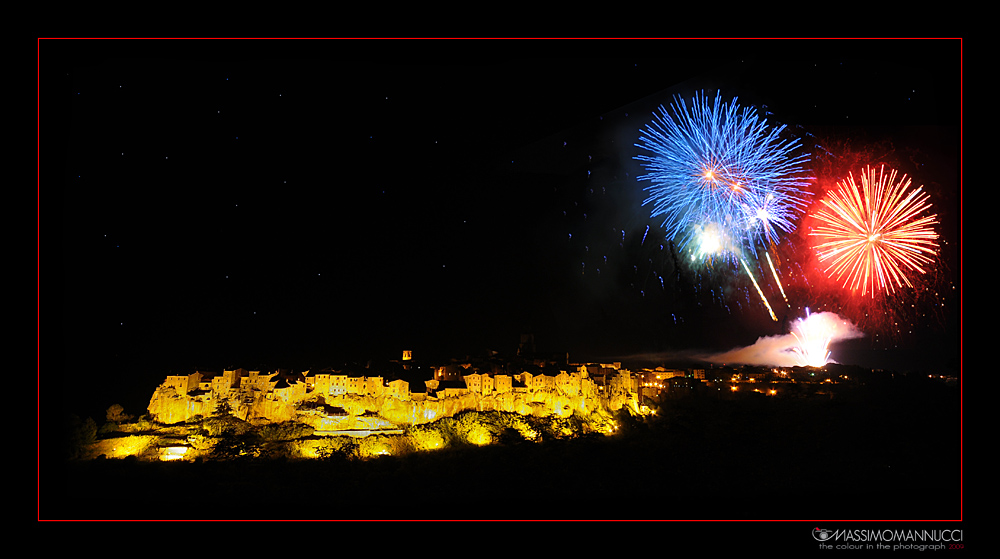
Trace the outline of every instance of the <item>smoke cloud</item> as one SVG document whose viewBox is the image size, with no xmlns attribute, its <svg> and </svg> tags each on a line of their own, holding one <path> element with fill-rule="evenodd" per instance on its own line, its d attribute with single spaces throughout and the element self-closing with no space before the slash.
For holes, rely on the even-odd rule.
<svg viewBox="0 0 1000 559">
<path fill-rule="evenodd" d="M 702 357 L 704 361 L 719 363 L 785 367 L 800 366 L 821 366 L 827 363 L 834 362 L 829 351 L 829 344 L 844 340 L 860 338 L 865 336 L 854 324 L 834 313 L 828 312 L 809 314 L 807 308 L 807 316 L 792 323 L 790 334 L 762 337 L 750 346 Z"/>
</svg>

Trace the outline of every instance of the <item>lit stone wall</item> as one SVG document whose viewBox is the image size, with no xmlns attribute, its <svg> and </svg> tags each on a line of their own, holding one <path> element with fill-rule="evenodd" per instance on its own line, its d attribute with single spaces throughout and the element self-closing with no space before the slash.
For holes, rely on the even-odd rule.
<svg viewBox="0 0 1000 559">
<path fill-rule="evenodd" d="M 603 409 L 614 411 L 626 406 L 637 410 L 637 399 L 633 386 L 638 379 L 625 374 L 612 378 L 604 392 L 597 392 L 593 381 L 578 374 L 523 376 L 532 388 L 510 389 L 510 376 L 498 375 L 495 388 L 492 377 L 483 387 L 484 375 L 469 375 L 476 392 L 464 389 L 446 390 L 436 398 L 411 398 L 406 380 L 395 380 L 382 392 L 373 385 L 383 386 L 382 379 L 374 377 L 369 382 L 351 381 L 349 390 L 347 377 L 330 376 L 329 393 L 318 389 L 306 393 L 306 383 L 297 383 L 287 388 L 272 390 L 271 375 L 252 374 L 245 378 L 244 391 L 231 391 L 227 394 L 181 394 L 175 387 L 165 383 L 156 389 L 148 408 L 151 417 L 162 424 L 184 423 L 196 415 L 211 416 L 220 402 L 227 400 L 236 417 L 258 424 L 294 420 L 312 423 L 320 422 L 311 415 L 307 422 L 298 405 L 322 395 L 326 404 L 344 409 L 355 423 L 333 416 L 313 426 L 318 430 L 383 429 L 401 425 L 416 425 L 428 423 L 466 411 L 501 411 L 541 417 L 567 418 L 573 414 L 587 415 Z M 314 388 L 327 384 L 316 375 Z M 363 415 L 376 416 L 379 420 L 359 420 Z"/>
<path fill-rule="evenodd" d="M 147 408 L 151 417 L 159 422 L 168 424 L 184 422 L 197 415 L 207 416 L 214 412 L 215 401 L 205 401 L 200 398 L 179 394 L 173 386 L 161 385 L 154 393 Z"/>
</svg>

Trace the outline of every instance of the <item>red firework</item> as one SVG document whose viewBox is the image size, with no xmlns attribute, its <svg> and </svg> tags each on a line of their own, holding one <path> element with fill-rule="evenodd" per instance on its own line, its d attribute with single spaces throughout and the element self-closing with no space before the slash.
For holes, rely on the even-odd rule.
<svg viewBox="0 0 1000 559">
<path fill-rule="evenodd" d="M 908 191 L 911 181 L 905 174 L 897 181 L 895 169 L 886 174 L 884 165 L 878 170 L 866 167 L 861 175 L 861 189 L 856 185 L 852 175 L 822 200 L 823 207 L 812 216 L 820 223 L 809 235 L 818 238 L 813 247 L 821 263 L 827 263 L 825 273 L 853 292 L 861 290 L 862 296 L 870 293 L 873 298 L 877 291 L 895 292 L 896 287 L 913 286 L 908 276 L 915 272 L 923 273 L 937 251 L 936 214 L 924 215 L 931 206 L 922 187 Z"/>
</svg>

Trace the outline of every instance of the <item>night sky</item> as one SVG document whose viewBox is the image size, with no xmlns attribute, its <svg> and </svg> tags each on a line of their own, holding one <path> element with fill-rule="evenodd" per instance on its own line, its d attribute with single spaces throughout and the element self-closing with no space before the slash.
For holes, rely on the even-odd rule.
<svg viewBox="0 0 1000 559">
<path fill-rule="evenodd" d="M 905 323 L 894 326 L 871 321 L 867 337 L 833 351 L 838 362 L 885 368 L 935 367 L 957 374 L 959 361 L 961 52 L 959 40 L 751 40 L 502 40 L 266 40 L 41 40 L 39 48 L 39 190 L 40 374 L 43 391 L 61 377 L 63 392 L 87 395 L 100 411 L 124 395 L 119 381 L 147 398 L 166 374 L 230 368 L 319 368 L 347 360 L 396 359 L 406 348 L 429 360 L 515 349 L 521 333 L 533 333 L 540 349 L 569 352 L 572 361 L 698 350 L 715 351 L 751 344 L 759 337 L 785 333 L 789 321 L 834 303 L 814 285 L 789 283 L 791 302 L 775 323 L 736 273 L 695 274 L 676 265 L 642 202 L 637 137 L 658 105 L 702 91 L 736 98 L 802 140 L 821 176 L 843 178 L 856 161 L 894 164 L 928 191 L 940 220 L 941 264 L 921 282 L 934 292 L 892 309 Z M 803 253 L 799 235 L 788 235 L 787 268 Z"/>
</svg>

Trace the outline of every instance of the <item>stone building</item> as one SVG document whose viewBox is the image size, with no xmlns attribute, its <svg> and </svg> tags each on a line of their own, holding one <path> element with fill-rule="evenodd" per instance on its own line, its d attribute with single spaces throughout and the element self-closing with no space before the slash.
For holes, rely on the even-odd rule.
<svg viewBox="0 0 1000 559">
<path fill-rule="evenodd" d="M 395 379 L 397 380 L 390 381 L 385 391 L 385 394 L 394 398 L 401 400 L 409 400 L 409 383 L 402 379 Z"/>
<path fill-rule="evenodd" d="M 177 393 L 181 395 L 185 395 L 198 389 L 202 378 L 202 373 L 197 372 L 187 375 L 170 375 L 166 377 L 165 384 L 170 387 L 174 388 Z"/>
</svg>

